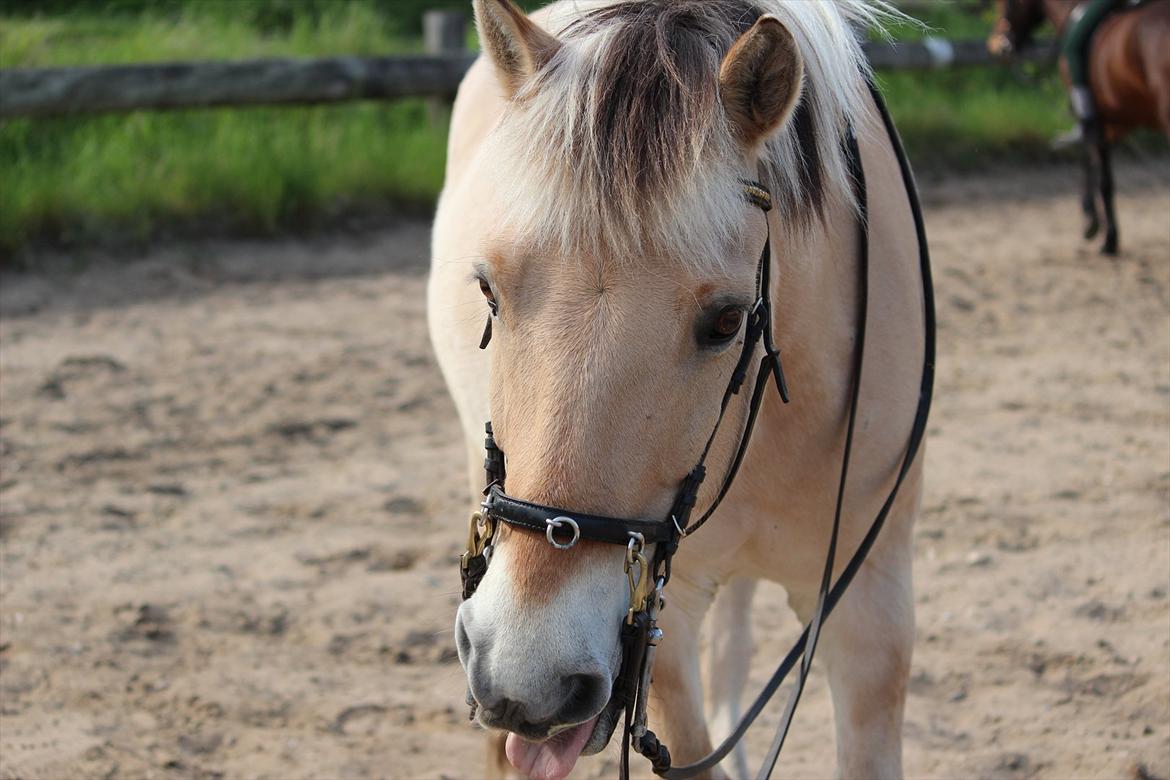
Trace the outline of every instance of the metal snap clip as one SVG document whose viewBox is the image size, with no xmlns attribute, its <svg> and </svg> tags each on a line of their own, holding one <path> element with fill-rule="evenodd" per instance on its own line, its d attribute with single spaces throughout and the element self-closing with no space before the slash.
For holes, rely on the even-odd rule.
<svg viewBox="0 0 1170 780">
<path fill-rule="evenodd" d="M 470 517 L 467 545 L 467 549 L 461 556 L 460 561 L 461 569 L 465 572 L 469 570 L 472 559 L 481 555 L 490 556 L 490 541 L 494 532 L 494 520 L 485 512 L 474 512 Z"/>
<path fill-rule="evenodd" d="M 548 541 L 554 548 L 564 550 L 573 547 L 578 541 L 580 537 L 580 530 L 576 521 L 571 518 L 563 516 L 559 516 L 551 519 L 546 519 L 546 537 Z M 554 531 L 559 529 L 567 525 L 572 531 L 572 537 L 566 542 L 559 542 L 554 535 Z"/>
<path fill-rule="evenodd" d="M 627 534 L 630 538 L 627 548 L 627 561 L 633 563 L 633 556 L 642 552 L 645 544 L 644 535 L 638 532 L 632 531 L 627 531 Z"/>
<path fill-rule="evenodd" d="M 645 543 L 643 534 L 636 532 L 628 531 L 629 539 L 625 561 L 625 572 L 627 577 L 630 593 L 630 602 L 627 614 L 627 623 L 632 624 L 636 613 L 646 608 L 650 587 L 649 564 L 643 552 Z"/>
</svg>

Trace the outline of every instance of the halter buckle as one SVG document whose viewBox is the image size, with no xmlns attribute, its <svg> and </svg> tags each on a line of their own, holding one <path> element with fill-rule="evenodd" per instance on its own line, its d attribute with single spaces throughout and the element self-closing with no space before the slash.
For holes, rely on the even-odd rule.
<svg viewBox="0 0 1170 780">
<path fill-rule="evenodd" d="M 748 202 L 756 206 L 766 213 L 770 211 L 773 207 L 771 194 L 764 185 L 758 182 L 745 179 L 741 179 L 744 195 Z"/>
<path fill-rule="evenodd" d="M 763 295 L 761 295 L 754 304 L 750 313 L 750 317 L 754 319 L 753 325 L 761 330 L 761 334 L 764 328 L 769 324 L 769 311 L 768 306 Z"/>
<path fill-rule="evenodd" d="M 460 556 L 460 567 L 463 572 L 468 572 L 472 559 L 484 554 L 484 551 L 494 532 L 494 522 L 487 513 L 477 511 L 472 513 L 469 523 L 468 535 L 466 551 Z"/>
<path fill-rule="evenodd" d="M 580 528 L 576 521 L 571 518 L 564 516 L 560 516 L 550 519 L 546 519 L 546 538 L 552 547 L 557 549 L 566 550 L 572 548 L 579 541 L 580 535 Z M 554 531 L 564 526 L 568 526 L 572 532 L 571 538 L 566 542 L 559 542 L 554 535 Z"/>
</svg>

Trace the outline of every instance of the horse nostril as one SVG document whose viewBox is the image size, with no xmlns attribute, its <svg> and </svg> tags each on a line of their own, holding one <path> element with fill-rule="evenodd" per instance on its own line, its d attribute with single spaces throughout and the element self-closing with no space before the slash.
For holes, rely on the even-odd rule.
<svg viewBox="0 0 1170 780">
<path fill-rule="evenodd" d="M 561 681 L 565 694 L 564 703 L 558 713 L 558 720 L 565 723 L 581 721 L 593 716 L 607 697 L 606 681 L 601 675 L 593 673 L 578 673 L 565 676 Z"/>
<path fill-rule="evenodd" d="M 495 721 L 514 731 L 523 732 L 528 732 L 527 710 L 523 703 L 515 700 L 504 697 L 494 702 L 490 708 Z"/>
<path fill-rule="evenodd" d="M 462 663 L 466 665 L 470 657 L 471 647 L 471 642 L 466 625 L 466 621 L 463 615 L 460 615 L 456 622 L 456 627 L 455 636 L 457 648 L 457 652 Z"/>
</svg>

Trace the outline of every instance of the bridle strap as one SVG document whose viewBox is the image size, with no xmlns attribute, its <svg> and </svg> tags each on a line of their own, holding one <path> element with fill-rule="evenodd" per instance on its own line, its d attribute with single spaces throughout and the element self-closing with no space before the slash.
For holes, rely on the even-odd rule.
<svg viewBox="0 0 1170 780">
<path fill-rule="evenodd" d="M 630 541 L 629 532 L 640 533 L 645 544 L 650 544 L 669 541 L 674 533 L 673 526 L 660 520 L 655 521 L 617 518 L 573 512 L 571 518 L 579 528 L 579 538 L 625 546 Z M 550 516 L 549 508 L 509 496 L 496 484 L 489 488 L 492 516 L 504 518 L 508 524 L 545 534 Z"/>
<path fill-rule="evenodd" d="M 757 776 L 761 780 L 770 777 L 788 732 L 809 673 L 823 622 L 835 559 L 860 393 L 867 324 L 868 296 L 868 199 L 863 166 L 855 135 L 850 128 L 845 141 L 848 164 L 858 208 L 857 230 L 860 283 L 858 287 L 857 334 L 853 351 L 850 401 L 834 517 L 815 610 L 799 641 L 800 649 L 794 657 L 791 651 L 785 661 L 801 659 L 798 677 L 791 692 L 771 746 Z M 775 675 L 733 732 L 717 749 L 699 761 L 659 773 L 668 780 L 683 780 L 709 770 L 719 763 L 736 745 L 774 694 L 791 667 L 790 663 L 778 680 Z M 766 355 L 757 378 L 757 390 L 767 387 Z M 724 490 L 698 524 L 706 520 L 722 498 Z M 749 414 L 748 436 L 757 408 L 752 408 Z M 739 465 L 736 461 L 728 474 L 733 477 Z"/>
<path fill-rule="evenodd" d="M 884 101 L 873 82 L 867 79 L 867 85 L 875 102 L 895 154 L 910 205 L 918 242 L 924 313 L 924 354 L 917 409 L 900 469 L 889 493 L 855 552 L 832 587 L 827 589 L 824 575 L 814 616 L 733 731 L 713 752 L 696 762 L 655 772 L 668 780 L 685 780 L 712 769 L 732 751 L 778 690 L 797 661 L 801 659 L 801 672 L 768 755 L 758 777 L 765 778 L 770 776 L 790 725 L 809 670 L 821 626 L 845 593 L 877 539 L 905 479 L 914 463 L 924 438 L 933 394 L 936 342 L 936 322 L 931 267 L 923 216 L 912 171 L 899 136 Z M 855 374 L 846 444 L 849 448 L 859 395 L 861 362 L 855 351 Z M 854 180 L 863 182 L 864 173 L 856 147 L 856 139 L 851 137 L 849 144 Z M 834 553 L 841 508 L 841 490 L 830 543 L 830 554 Z M 868 255 L 862 263 L 863 279 L 868 283 Z M 841 486 L 846 478 L 847 460 L 842 467 Z M 860 293 L 863 302 L 868 296 L 866 283 Z M 858 340 L 864 340 L 864 323 L 862 319 Z M 864 199 L 858 203 L 867 217 Z M 832 560 L 824 571 L 831 576 Z M 867 248 L 867 234 L 863 246 Z"/>
<path fill-rule="evenodd" d="M 696 482 L 701 482 L 707 456 L 721 426 L 732 396 L 738 394 L 744 382 L 758 342 L 763 339 L 766 353 L 760 361 L 748 406 L 746 418 L 735 453 L 726 471 L 715 499 L 699 519 L 690 525 L 683 519 L 678 519 L 680 537 L 685 537 L 699 528 L 712 516 L 730 489 L 748 448 L 756 419 L 761 406 L 770 375 L 775 377 L 776 385 L 783 401 L 789 403 L 789 394 L 780 361 L 779 350 L 774 347 L 772 334 L 770 288 L 771 241 L 769 224 L 768 233 L 760 258 L 757 275 L 757 289 L 759 298 L 751 313 L 745 333 L 744 349 L 721 401 L 719 414 L 696 467 L 691 474 L 698 475 Z M 690 507 L 683 509 L 677 508 L 671 512 L 677 517 L 680 513 L 689 515 Z M 697 483 L 693 492 L 697 493 Z"/>
<path fill-rule="evenodd" d="M 713 515 L 729 491 L 746 454 L 770 376 L 774 378 L 776 389 L 783 402 L 789 404 L 790 396 L 780 357 L 780 351 L 774 344 L 771 317 L 771 237 L 770 222 L 757 273 L 757 287 L 759 299 L 753 310 L 743 353 L 723 398 L 717 423 L 708 440 L 699 463 L 703 465 L 732 395 L 737 394 L 744 380 L 757 341 L 762 338 L 766 352 L 760 361 L 744 425 L 737 448 L 714 500 L 697 521 L 680 529 L 680 535 L 685 537 L 699 528 Z M 769 202 L 767 206 L 761 206 L 767 214 L 771 207 Z"/>
</svg>

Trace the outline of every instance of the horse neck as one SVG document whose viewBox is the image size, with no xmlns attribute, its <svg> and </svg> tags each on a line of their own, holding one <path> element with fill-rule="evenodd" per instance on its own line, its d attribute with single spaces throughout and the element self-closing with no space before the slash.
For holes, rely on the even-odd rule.
<svg viewBox="0 0 1170 780">
<path fill-rule="evenodd" d="M 1042 3 L 1045 15 L 1053 25 L 1059 34 L 1063 31 L 1073 11 L 1080 3 L 1076 0 L 1042 0 Z"/>
</svg>

